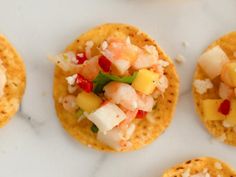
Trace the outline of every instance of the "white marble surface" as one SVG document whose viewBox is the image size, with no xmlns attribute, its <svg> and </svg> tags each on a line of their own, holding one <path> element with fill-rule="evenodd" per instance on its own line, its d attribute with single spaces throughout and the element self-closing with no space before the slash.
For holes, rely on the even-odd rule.
<svg viewBox="0 0 236 177">
<path fill-rule="evenodd" d="M 192 76 L 196 59 L 205 47 L 213 40 L 230 31 L 236 30 L 236 0 L 102 0 L 98 1 L 88 0 L 84 1 L 80 0 L 42 0 L 38 1 L 30 0 L 0 0 L 0 32 L 6 35 L 12 42 L 24 58 L 27 68 L 27 87 L 22 106 L 22 113 L 18 113 L 6 127 L 0 129 L 0 177 L 122 177 L 126 176 L 139 177 L 156 177 L 161 176 L 162 171 L 178 162 L 198 156 L 215 156 L 229 163 L 236 169 L 236 149 L 223 144 L 212 141 L 211 137 L 203 127 L 194 111 L 190 89 Z M 165 51 L 173 57 L 180 53 L 186 57 L 186 63 L 177 66 L 181 81 L 181 95 L 173 121 L 165 133 L 157 140 L 146 148 L 135 152 L 118 154 L 101 153 L 85 147 L 74 141 L 61 127 L 56 117 L 52 99 L 53 66 L 47 61 L 46 56 L 51 53 L 56 53 L 63 50 L 65 46 L 75 39 L 79 34 L 96 25 L 105 22 L 122 22 L 136 25 L 156 39 Z M 185 48 L 181 43 L 186 40 L 190 45 Z"/>
</svg>

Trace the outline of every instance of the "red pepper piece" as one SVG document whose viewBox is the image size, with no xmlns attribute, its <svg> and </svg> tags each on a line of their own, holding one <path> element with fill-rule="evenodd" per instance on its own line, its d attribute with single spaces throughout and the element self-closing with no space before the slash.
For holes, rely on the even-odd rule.
<svg viewBox="0 0 236 177">
<path fill-rule="evenodd" d="M 220 105 L 218 109 L 218 113 L 219 112 L 224 115 L 225 115 L 225 116 L 229 114 L 231 106 L 231 102 L 229 100 L 225 99 Z"/>
<path fill-rule="evenodd" d="M 111 64 L 112 64 L 110 60 L 109 60 L 104 56 L 102 56 L 100 57 L 98 62 L 100 67 L 102 68 L 104 72 L 109 72 L 111 68 Z"/>
<path fill-rule="evenodd" d="M 77 53 L 76 56 L 76 58 L 78 62 L 78 64 L 83 64 L 87 59 L 87 58 L 85 54 L 86 53 Z"/>
<path fill-rule="evenodd" d="M 141 119 L 145 117 L 147 113 L 147 112 L 142 110 L 138 110 L 136 117 L 136 118 Z"/>
<path fill-rule="evenodd" d="M 90 81 L 84 78 L 82 75 L 78 74 L 77 73 L 77 77 L 76 82 L 79 87 L 86 92 L 88 92 L 88 93 L 92 91 L 93 89 L 93 83 Z"/>
</svg>

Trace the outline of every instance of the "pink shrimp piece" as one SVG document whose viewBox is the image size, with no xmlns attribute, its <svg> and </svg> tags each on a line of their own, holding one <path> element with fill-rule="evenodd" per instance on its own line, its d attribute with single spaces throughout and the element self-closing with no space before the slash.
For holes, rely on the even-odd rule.
<svg viewBox="0 0 236 177">
<path fill-rule="evenodd" d="M 220 98 L 225 99 L 231 99 L 234 95 L 234 90 L 227 85 L 225 83 L 221 82 L 219 88 L 219 94 Z"/>
<path fill-rule="evenodd" d="M 137 96 L 136 92 L 133 87 L 128 84 L 117 82 L 111 82 L 105 86 L 104 89 L 105 93 L 104 94 L 106 98 L 111 100 L 113 103 L 122 105 L 125 108 L 132 111 L 136 109 L 137 107 Z"/>
<path fill-rule="evenodd" d="M 147 112 L 151 112 L 153 107 L 155 103 L 153 97 L 149 95 L 148 96 L 143 94 L 138 94 L 138 110 L 146 111 Z"/>
<path fill-rule="evenodd" d="M 153 65 L 152 68 L 154 71 L 155 72 L 159 73 L 161 75 L 165 74 L 164 73 L 164 71 L 165 67 L 169 66 L 169 62 L 159 59 L 157 60 L 157 64 Z"/>
<path fill-rule="evenodd" d="M 121 108 L 126 115 L 127 116 L 126 119 L 125 119 L 120 123 L 118 127 L 122 129 L 128 128 L 127 127 L 135 118 L 137 114 L 138 110 L 139 109 L 136 109 L 133 111 L 128 110 L 122 107 Z"/>
<path fill-rule="evenodd" d="M 72 95 L 68 95 L 62 98 L 62 104 L 64 109 L 69 112 L 73 112 L 77 109 L 76 98 L 76 97 Z"/>
<path fill-rule="evenodd" d="M 138 56 L 137 57 L 137 58 L 133 64 L 132 67 L 137 70 L 140 69 L 145 68 L 149 68 L 157 64 L 158 60 L 158 54 L 157 50 L 154 46 L 150 45 L 146 45 L 145 47 L 144 45 L 144 50 L 142 50 L 140 51 Z"/>
<path fill-rule="evenodd" d="M 168 87 L 169 83 L 167 77 L 164 75 L 162 75 L 158 81 L 157 84 L 157 89 L 162 93 L 166 92 L 165 91 Z"/>
<path fill-rule="evenodd" d="M 155 100 L 156 99 L 161 95 L 163 94 L 159 91 L 161 90 L 155 89 L 152 94 L 152 96 Z"/>
<path fill-rule="evenodd" d="M 119 75 L 124 75 L 128 70 L 133 62 L 136 60 L 138 53 L 141 50 L 136 46 L 131 44 L 130 40 L 128 37 L 126 41 L 124 40 L 113 38 L 111 38 L 107 40 L 109 41 L 104 41 L 102 44 L 102 49 L 101 53 L 112 62 L 112 73 Z"/>
<path fill-rule="evenodd" d="M 82 65 L 79 66 L 81 66 L 80 69 L 77 70 L 77 73 L 81 74 L 82 76 L 91 81 L 95 79 L 98 74 L 100 70 L 98 63 L 98 57 L 94 57 L 90 59 L 85 61 Z"/>
</svg>

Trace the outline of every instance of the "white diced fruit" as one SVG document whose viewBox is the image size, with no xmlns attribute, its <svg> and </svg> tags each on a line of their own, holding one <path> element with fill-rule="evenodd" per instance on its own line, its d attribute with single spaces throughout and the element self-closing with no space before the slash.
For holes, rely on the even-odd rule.
<svg viewBox="0 0 236 177">
<path fill-rule="evenodd" d="M 98 127 L 99 131 L 104 132 L 106 132 L 110 130 L 117 125 L 126 118 L 126 115 L 119 107 L 112 103 L 107 103 L 99 108 L 95 111 L 94 112 L 87 115 L 88 119 L 91 121 Z"/>
<path fill-rule="evenodd" d="M 218 46 L 215 47 L 209 50 L 202 54 L 198 60 L 198 62 L 200 66 L 208 76 L 210 79 L 214 79 L 215 77 L 219 76 L 224 65 L 224 64 L 228 62 L 229 60 L 227 56 L 223 50 Z"/>
<path fill-rule="evenodd" d="M 128 70 L 130 66 L 130 62 L 128 60 L 120 59 L 115 61 L 114 60 L 113 64 L 118 72 L 118 73 L 123 75 Z"/>
<path fill-rule="evenodd" d="M 116 150 L 120 150 L 121 147 L 120 142 L 121 141 L 123 137 L 121 131 L 117 128 L 115 128 L 111 130 L 105 133 L 104 133 L 100 131 L 97 134 L 97 139 L 103 143 Z"/>
</svg>

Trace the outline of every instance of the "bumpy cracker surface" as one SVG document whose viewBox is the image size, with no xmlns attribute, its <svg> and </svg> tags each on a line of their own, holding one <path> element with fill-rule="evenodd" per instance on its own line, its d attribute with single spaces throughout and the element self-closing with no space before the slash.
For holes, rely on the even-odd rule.
<svg viewBox="0 0 236 177">
<path fill-rule="evenodd" d="M 4 36 L 0 35 L 0 60 L 2 61 L 2 65 L 5 67 L 6 71 L 7 82 L 5 87 L 4 90 L 4 94 L 0 99 L 0 127 L 4 126 L 17 111 L 19 107 L 21 100 L 22 97 L 24 93 L 26 81 L 25 67 L 23 62 L 21 58 L 14 48 L 11 45 Z"/>
<path fill-rule="evenodd" d="M 234 132 L 233 128 L 225 128 L 222 123 L 222 121 L 204 121 L 203 119 L 202 100 L 207 99 L 215 99 L 219 98 L 218 94 L 219 82 L 220 82 L 219 78 L 213 81 L 214 87 L 213 89 L 209 89 L 207 93 L 201 95 L 197 93 L 194 87 L 193 88 L 193 94 L 195 102 L 195 108 L 208 131 L 215 137 L 226 137 L 224 141 L 226 143 L 231 145 L 236 146 L 236 132 Z M 230 60 L 236 60 L 236 56 L 234 56 L 234 52 L 236 51 L 236 32 L 232 32 L 224 36 L 209 46 L 206 50 L 208 50 L 218 45 L 222 48 L 227 55 Z M 208 78 L 201 68 L 197 65 L 194 77 L 194 80 L 199 79 L 204 79 Z"/>
<path fill-rule="evenodd" d="M 151 45 L 155 45 L 159 52 L 160 58 L 165 60 L 169 62 L 170 64 L 165 70 L 167 76 L 169 81 L 169 88 L 165 91 L 164 97 L 160 97 L 158 101 L 158 105 L 156 109 L 154 119 L 152 124 L 145 119 L 141 121 L 136 121 L 136 130 L 131 139 L 133 146 L 122 151 L 130 151 L 139 149 L 150 143 L 158 137 L 167 127 L 171 121 L 173 113 L 174 112 L 178 96 L 179 82 L 174 66 L 170 59 L 151 38 L 136 28 L 128 25 L 120 24 L 106 24 L 95 28 L 83 34 L 70 45 L 67 47 L 66 51 L 83 52 L 85 47 L 85 43 L 90 40 L 94 41 L 94 46 L 92 49 L 92 54 L 94 55 L 98 54 L 97 47 L 108 37 L 112 35 L 120 36 L 121 37 L 126 36 L 130 36 L 131 42 L 138 46 Z M 69 113 L 64 110 L 62 106 L 59 102 L 59 98 L 68 94 L 67 91 L 67 84 L 65 79 L 70 73 L 65 73 L 58 67 L 55 68 L 54 87 L 54 98 L 56 110 L 58 116 L 63 126 L 69 133 L 71 135 L 82 143 L 89 146 L 99 150 L 108 151 L 114 151 L 114 150 L 98 141 L 95 134 L 90 130 L 91 122 L 86 119 L 78 123 L 74 115 Z"/>
<path fill-rule="evenodd" d="M 192 175 L 203 172 L 203 171 L 207 170 L 207 171 L 211 177 L 219 177 L 217 176 L 226 177 L 236 177 L 236 172 L 229 166 L 223 162 L 217 159 L 209 157 L 201 157 L 203 158 L 198 158 L 191 160 L 185 162 L 181 164 L 179 164 L 165 171 L 162 177 L 182 177 L 182 175 L 187 169 L 190 173 L 190 175 Z"/>
</svg>

